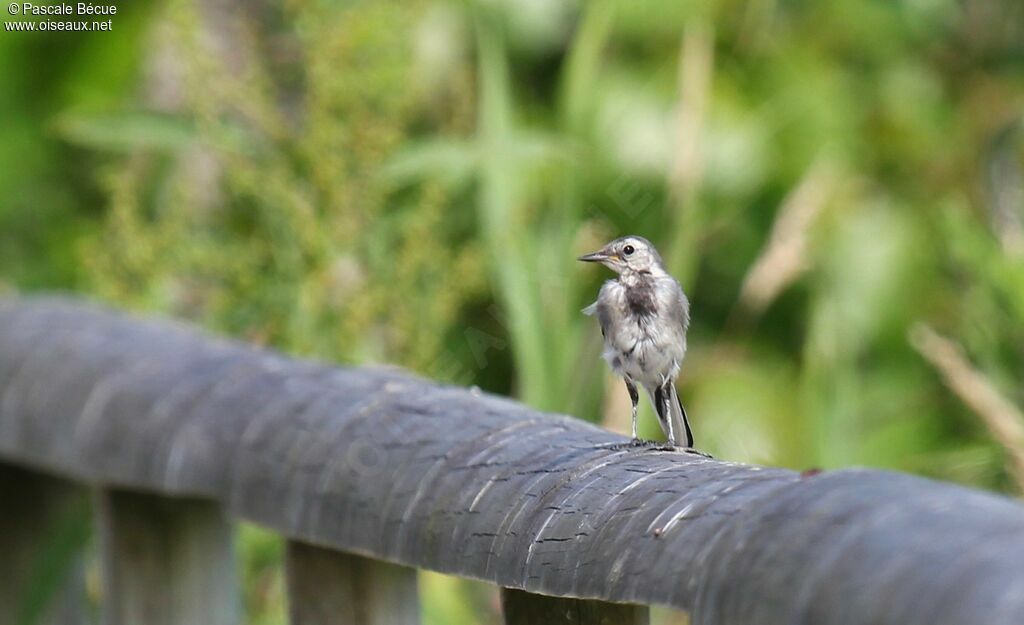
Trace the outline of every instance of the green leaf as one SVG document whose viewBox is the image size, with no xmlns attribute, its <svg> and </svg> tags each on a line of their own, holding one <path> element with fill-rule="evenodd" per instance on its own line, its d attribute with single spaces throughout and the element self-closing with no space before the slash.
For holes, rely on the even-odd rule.
<svg viewBox="0 0 1024 625">
<path fill-rule="evenodd" d="M 126 153 L 141 149 L 164 151 L 175 151 L 186 147 L 196 139 L 195 127 L 191 121 L 181 117 L 156 113 L 134 112 L 109 115 L 82 115 L 71 113 L 63 114 L 56 119 L 53 126 L 58 136 L 72 144 L 107 152 Z"/>
</svg>

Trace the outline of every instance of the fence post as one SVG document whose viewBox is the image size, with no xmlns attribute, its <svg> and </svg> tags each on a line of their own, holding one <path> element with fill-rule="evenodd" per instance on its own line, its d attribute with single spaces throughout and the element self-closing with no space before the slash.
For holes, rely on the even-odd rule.
<svg viewBox="0 0 1024 625">
<path fill-rule="evenodd" d="M 85 490 L 66 481 L 5 464 L 0 464 L 0 549 L 0 625 L 12 625 L 30 622 L 39 625 L 79 625 L 86 622 L 84 583 L 81 549 L 89 531 L 88 500 Z"/>
<path fill-rule="evenodd" d="M 501 592 L 502 611 L 505 625 L 649 625 L 649 609 L 645 606 L 597 601 L 545 596 L 514 589 L 503 588 Z"/>
<path fill-rule="evenodd" d="M 286 548 L 286 572 L 290 621 L 291 625 L 419 625 L 420 617 L 416 570 L 340 552 L 332 551 L 296 541 L 288 541 Z"/>
<path fill-rule="evenodd" d="M 106 625 L 131 625 L 143 623 L 150 625 L 238 625 L 240 605 L 233 552 L 232 530 L 219 507 L 213 503 L 189 499 L 173 499 L 119 490 L 106 489 L 99 492 L 97 509 L 104 568 L 104 616 Z"/>
</svg>

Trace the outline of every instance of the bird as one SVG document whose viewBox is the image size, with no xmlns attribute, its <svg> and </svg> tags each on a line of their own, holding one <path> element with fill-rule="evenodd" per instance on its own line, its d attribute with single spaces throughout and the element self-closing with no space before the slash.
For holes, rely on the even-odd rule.
<svg viewBox="0 0 1024 625">
<path fill-rule="evenodd" d="M 596 301 L 582 310 L 586 315 L 597 315 L 604 342 L 603 357 L 615 373 L 623 378 L 632 404 L 632 436 L 634 445 L 643 444 L 637 434 L 638 384 L 646 391 L 657 413 L 660 425 L 672 448 L 681 447 L 693 449 L 694 439 L 685 410 L 678 396 L 675 386 L 687 349 L 687 334 L 690 318 L 689 302 L 681 286 L 667 271 L 659 253 L 650 241 L 640 236 L 630 235 L 613 240 L 598 251 L 578 257 L 578 261 L 599 263 L 617 273 L 617 277 L 604 282 Z"/>
</svg>

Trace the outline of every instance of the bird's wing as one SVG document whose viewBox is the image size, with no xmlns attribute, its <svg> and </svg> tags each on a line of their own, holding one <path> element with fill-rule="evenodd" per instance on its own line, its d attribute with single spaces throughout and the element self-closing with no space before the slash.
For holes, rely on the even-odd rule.
<svg viewBox="0 0 1024 625">
<path fill-rule="evenodd" d="M 690 312 L 689 301 L 678 282 L 672 279 L 674 293 L 669 303 L 668 313 L 668 317 L 678 323 L 684 334 L 688 329 L 690 318 Z"/>
<path fill-rule="evenodd" d="M 610 292 L 614 285 L 614 281 L 606 281 L 599 293 L 599 297 L 595 303 L 597 316 L 603 337 L 607 337 L 612 322 L 610 306 L 610 301 L 611 297 Z"/>
<path fill-rule="evenodd" d="M 584 314 L 592 316 L 596 314 L 601 328 L 602 336 L 607 336 L 608 328 L 611 322 L 608 306 L 608 294 L 607 289 L 612 281 L 607 281 L 602 287 L 597 300 L 582 310 Z"/>
</svg>

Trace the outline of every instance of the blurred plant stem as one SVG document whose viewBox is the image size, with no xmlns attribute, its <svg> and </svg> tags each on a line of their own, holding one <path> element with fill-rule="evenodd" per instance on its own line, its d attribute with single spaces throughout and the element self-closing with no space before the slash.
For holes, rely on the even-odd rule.
<svg viewBox="0 0 1024 625">
<path fill-rule="evenodd" d="M 737 304 L 749 314 L 759 314 L 791 283 L 807 268 L 809 262 L 807 245 L 811 227 L 826 204 L 837 182 L 837 172 L 834 164 L 819 159 L 784 200 L 776 215 L 768 241 L 743 279 Z"/>
<path fill-rule="evenodd" d="M 910 330 L 909 339 L 914 348 L 939 372 L 947 386 L 978 416 L 995 439 L 1005 451 L 1008 457 L 1008 470 L 1015 480 L 1019 491 L 1024 494 L 1024 413 L 1000 392 L 984 374 L 973 367 L 957 343 L 939 334 L 927 324 L 919 323 Z"/>
<path fill-rule="evenodd" d="M 592 123 L 596 98 L 595 89 L 601 70 L 601 59 L 610 34 L 615 14 L 615 0 L 594 0 L 584 5 L 580 21 L 566 56 L 564 73 L 561 80 L 561 99 L 559 105 L 564 128 L 577 138 L 585 135 Z"/>
<path fill-rule="evenodd" d="M 673 212 L 671 232 L 675 235 L 668 248 L 668 262 L 678 280 L 688 289 L 694 289 L 705 216 L 701 207 L 700 188 L 704 165 L 703 154 L 703 136 L 711 92 L 714 67 L 714 29 L 701 19 L 694 19 L 686 25 L 680 49 L 678 75 L 678 101 L 675 122 L 674 152 L 668 175 L 668 183 Z"/>
</svg>

